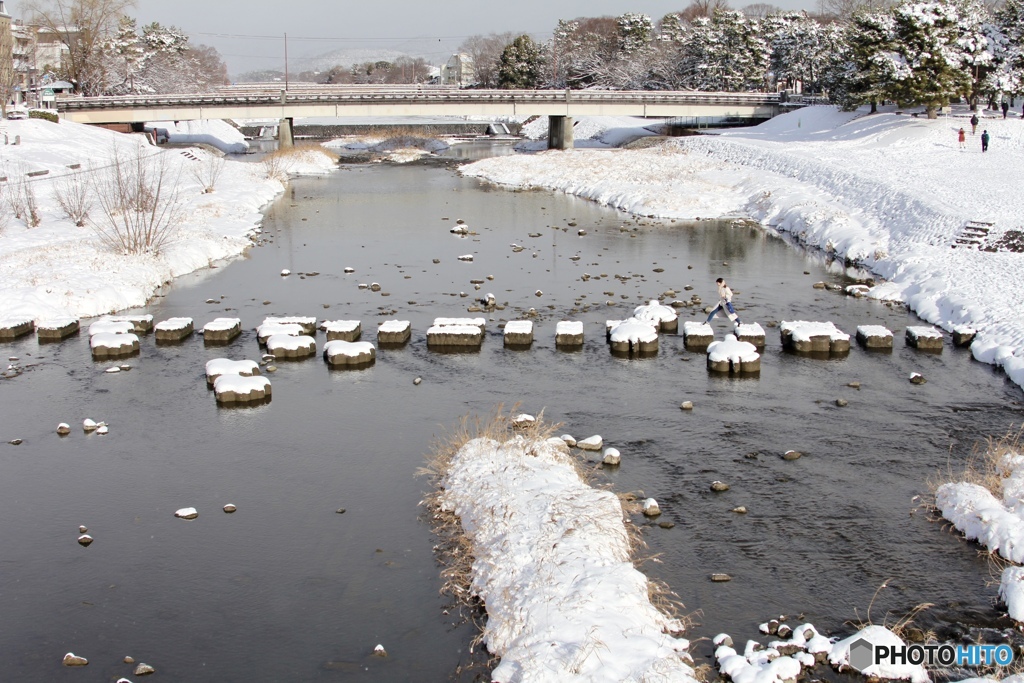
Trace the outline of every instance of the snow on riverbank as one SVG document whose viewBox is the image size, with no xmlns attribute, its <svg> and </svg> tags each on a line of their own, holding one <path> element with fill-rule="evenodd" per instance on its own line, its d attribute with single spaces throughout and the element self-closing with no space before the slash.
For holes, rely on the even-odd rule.
<svg viewBox="0 0 1024 683">
<path fill-rule="evenodd" d="M 283 190 L 282 182 L 267 178 L 266 169 L 258 162 L 227 159 L 213 193 L 204 193 L 204 184 L 191 171 L 205 166 L 212 152 L 200 149 L 171 149 L 144 147 L 145 154 L 163 155 L 176 185 L 185 218 L 175 238 L 158 255 L 125 255 L 112 252 L 101 243 L 91 227 L 77 227 L 60 212 L 53 190 L 67 174 L 101 174 L 116 148 L 128 156 L 145 138 L 63 121 L 58 124 L 35 119 L 4 122 L 8 137 L 20 136 L 22 144 L 4 146 L 1 174 L 13 179 L 24 173 L 45 171 L 49 173 L 28 180 L 40 208 L 41 224 L 28 229 L 23 221 L 10 217 L 0 233 L 0 318 L 25 316 L 36 320 L 63 316 L 87 317 L 144 305 L 158 287 L 176 277 L 210 265 L 214 261 L 237 255 L 252 244 L 249 237 L 262 221 L 261 208 Z M 287 163 L 291 174 L 327 172 L 336 166 L 331 156 L 315 151 L 298 152 Z M 215 127 L 191 126 L 192 135 L 217 135 Z M 1 191 L 12 191 L 10 180 Z"/>
<path fill-rule="evenodd" d="M 682 624 L 655 609 L 648 598 L 648 579 L 633 567 L 622 507 L 615 494 L 586 486 L 575 470 L 569 456 L 547 442 L 517 436 L 503 443 L 487 438 L 472 439 L 457 451 L 441 484 L 440 508 L 455 513 L 472 545 L 474 557 L 470 590 L 484 601 L 488 617 L 483 636 L 489 652 L 502 659 L 490 678 L 497 683 L 589 681 L 696 682 L 685 652 L 689 641 L 668 634 L 682 630 Z"/>
<path fill-rule="evenodd" d="M 463 173 L 516 187 L 545 187 L 573 194 L 641 215 L 678 219 L 748 216 L 839 256 L 860 262 L 887 280 L 868 296 L 904 301 L 924 319 L 947 330 L 966 325 L 979 330 L 972 348 L 976 359 L 1002 366 L 1014 382 L 1024 385 L 1024 271 L 1021 254 L 1004 251 L 992 253 L 971 248 L 952 248 L 959 230 L 969 221 L 992 223 L 987 244 L 993 245 L 1009 231 L 1024 231 L 1024 218 L 1014 171 L 1024 163 L 1024 123 L 1019 119 L 984 118 L 966 150 L 958 149 L 956 131 L 967 124 L 968 111 L 957 111 L 956 116 L 931 121 L 892 113 L 847 113 L 823 106 L 800 109 L 753 128 L 735 129 L 719 135 L 678 138 L 652 149 L 633 150 L 558 152 L 491 158 L 463 167 Z M 988 153 L 980 153 L 980 130 L 987 129 L 993 139 Z"/>
</svg>

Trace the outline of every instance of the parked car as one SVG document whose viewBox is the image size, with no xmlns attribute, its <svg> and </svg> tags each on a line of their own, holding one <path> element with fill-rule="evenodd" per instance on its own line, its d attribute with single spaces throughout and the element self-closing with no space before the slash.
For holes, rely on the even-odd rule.
<svg viewBox="0 0 1024 683">
<path fill-rule="evenodd" d="M 27 109 L 15 107 L 12 107 L 7 110 L 7 120 L 16 120 L 25 119 L 29 118 L 29 114 Z"/>
</svg>

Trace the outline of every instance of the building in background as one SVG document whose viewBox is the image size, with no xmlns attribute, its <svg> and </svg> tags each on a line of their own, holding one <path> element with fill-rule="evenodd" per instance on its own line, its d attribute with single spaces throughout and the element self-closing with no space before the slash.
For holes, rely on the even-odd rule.
<svg viewBox="0 0 1024 683">
<path fill-rule="evenodd" d="M 6 115 L 6 106 L 12 103 L 15 84 L 13 57 L 12 17 L 7 13 L 4 1 L 0 0 L 0 98 L 3 111 Z"/>
<path fill-rule="evenodd" d="M 475 72 L 474 63 L 471 57 L 465 53 L 454 53 L 441 69 L 439 83 L 442 85 L 449 85 L 459 87 L 466 87 L 475 83 Z"/>
</svg>

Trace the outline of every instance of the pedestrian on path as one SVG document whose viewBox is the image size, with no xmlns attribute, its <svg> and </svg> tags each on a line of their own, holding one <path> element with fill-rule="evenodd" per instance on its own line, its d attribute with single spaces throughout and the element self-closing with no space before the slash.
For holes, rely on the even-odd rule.
<svg viewBox="0 0 1024 683">
<path fill-rule="evenodd" d="M 1009 106 L 1008 102 L 1004 100 L 1001 106 L 1003 114 L 1003 118 L 1006 119 L 1007 117 Z"/>
<path fill-rule="evenodd" d="M 965 129 L 961 127 L 958 133 L 958 141 L 960 149 L 966 149 L 965 140 L 966 136 Z"/>
<path fill-rule="evenodd" d="M 732 291 L 725 282 L 723 278 L 717 278 L 716 283 L 718 288 L 719 298 L 719 302 L 716 306 L 710 313 L 706 321 L 709 325 L 713 318 L 720 312 L 724 310 L 727 316 L 733 323 L 735 330 L 742 324 L 731 302 L 733 295 Z"/>
<path fill-rule="evenodd" d="M 988 130 L 984 130 L 981 136 L 982 152 L 987 152 L 990 137 L 987 131 Z"/>
<path fill-rule="evenodd" d="M 972 128 L 972 136 L 976 134 L 976 130 L 979 120 L 976 114 L 973 114 L 970 121 Z"/>
</svg>

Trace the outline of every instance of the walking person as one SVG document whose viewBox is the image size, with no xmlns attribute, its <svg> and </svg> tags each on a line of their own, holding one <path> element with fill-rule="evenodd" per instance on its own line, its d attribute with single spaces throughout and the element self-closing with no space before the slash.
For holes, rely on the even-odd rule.
<svg viewBox="0 0 1024 683">
<path fill-rule="evenodd" d="M 706 321 L 709 325 L 714 317 L 720 312 L 724 310 L 727 316 L 733 323 L 735 330 L 742 324 L 732 304 L 733 291 L 728 287 L 723 278 L 717 278 L 716 283 L 718 288 L 719 298 L 719 302 L 716 306 L 710 313 Z"/>
<path fill-rule="evenodd" d="M 1008 102 L 1004 100 L 1001 106 L 1003 114 L 1003 118 L 1006 119 L 1007 117 L 1009 107 L 1009 103 Z"/>
<path fill-rule="evenodd" d="M 987 131 L 988 130 L 984 130 L 981 136 L 982 151 L 983 153 L 987 151 L 990 137 Z"/>
<path fill-rule="evenodd" d="M 958 140 L 960 150 L 966 149 L 965 139 L 966 137 L 965 130 L 962 126 L 958 132 Z"/>
<path fill-rule="evenodd" d="M 972 136 L 976 134 L 976 130 L 979 120 L 976 114 L 973 114 L 970 121 L 972 128 Z"/>
</svg>

